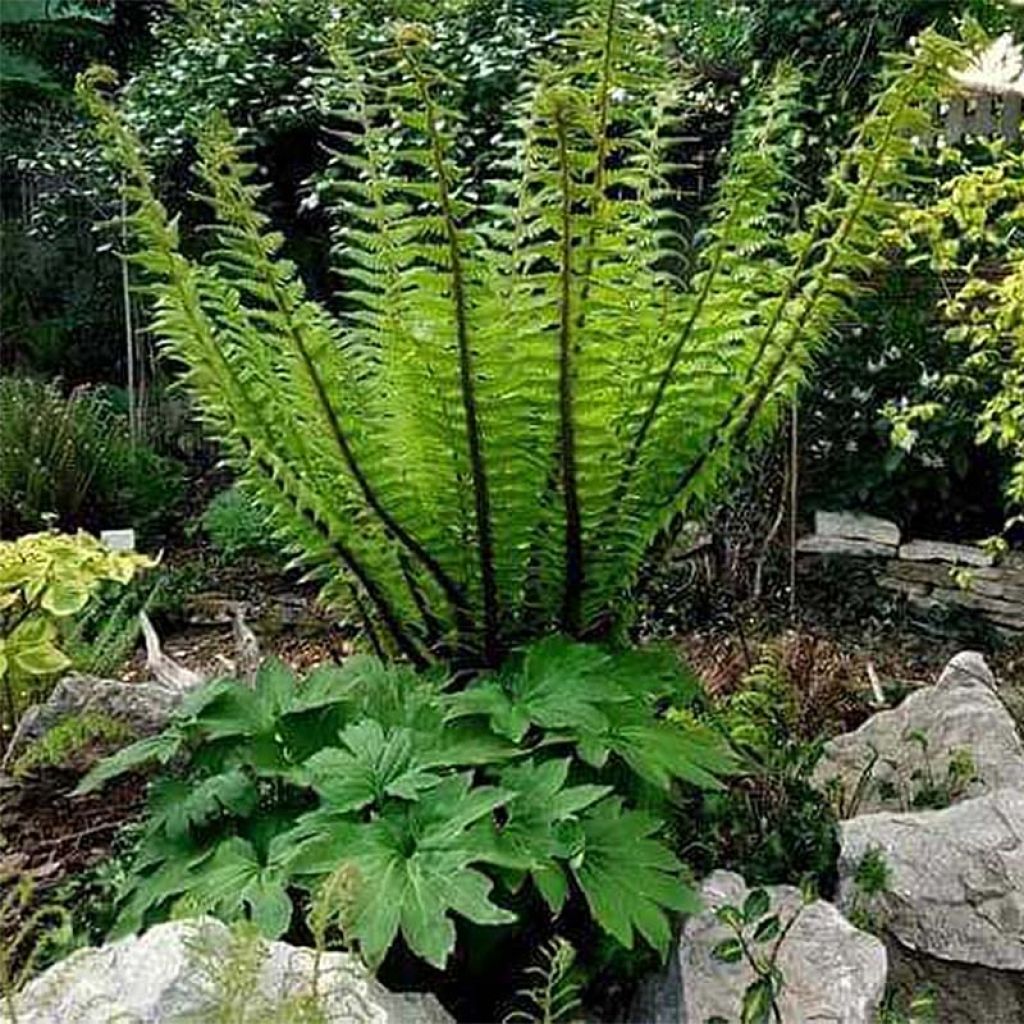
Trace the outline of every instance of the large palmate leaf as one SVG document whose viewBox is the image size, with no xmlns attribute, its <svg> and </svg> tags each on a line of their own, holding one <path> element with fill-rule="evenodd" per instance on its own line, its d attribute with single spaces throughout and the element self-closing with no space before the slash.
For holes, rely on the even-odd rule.
<svg viewBox="0 0 1024 1024">
<path fill-rule="evenodd" d="M 265 863 L 260 857 L 253 844 L 239 837 L 232 837 L 221 841 L 212 854 L 193 868 L 189 876 L 188 894 L 190 909 L 200 912 L 213 912 L 230 921 L 248 914 L 267 938 L 275 939 L 286 933 L 292 917 L 292 902 L 286 890 L 287 876 L 281 860 L 282 842 L 272 842 Z"/>
<path fill-rule="evenodd" d="M 625 705 L 607 709 L 605 726 L 597 730 L 585 725 L 564 733 L 572 738 L 581 757 L 596 767 L 603 767 L 611 754 L 619 757 L 639 776 L 659 788 L 666 790 L 674 779 L 705 788 L 721 788 L 720 777 L 735 771 L 738 762 L 717 733 L 706 727 L 668 722 L 653 718 L 644 708 Z"/>
<path fill-rule="evenodd" d="M 431 789 L 441 781 L 441 776 L 427 770 L 414 754 L 412 731 L 402 728 L 385 730 L 376 720 L 367 719 L 346 728 L 339 737 L 340 747 L 321 750 L 306 761 L 293 775 L 295 779 L 311 786 L 334 812 L 344 812 L 362 809 L 372 803 L 382 804 L 387 796 L 415 800 L 423 790 Z"/>
<path fill-rule="evenodd" d="M 554 637 L 533 644 L 520 665 L 485 678 L 450 698 L 449 719 L 484 715 L 495 732 L 519 743 L 532 725 L 545 731 L 545 743 L 562 742 L 572 743 L 581 757 L 596 768 L 603 768 L 611 754 L 621 759 L 640 777 L 665 790 L 673 779 L 713 788 L 720 785 L 716 777 L 734 770 L 736 762 L 716 733 L 706 728 L 662 721 L 656 713 L 659 702 L 669 699 L 691 705 L 701 692 L 698 683 L 683 671 L 674 657 L 658 651 L 616 653 Z"/>
<path fill-rule="evenodd" d="M 521 739 L 531 724 L 546 728 L 583 725 L 598 732 L 609 726 L 604 706 L 629 701 L 635 696 L 602 669 L 612 662 L 612 657 L 596 646 L 574 643 L 562 637 L 552 637 L 534 644 L 528 651 L 520 668 L 512 668 L 478 682 L 451 699 L 450 719 L 479 714 L 488 716 L 494 731 L 516 741 Z"/>
<path fill-rule="evenodd" d="M 118 751 L 94 765 L 79 783 L 74 792 L 78 796 L 97 791 L 110 780 L 128 772 L 142 768 L 154 763 L 166 765 L 180 752 L 185 739 L 183 732 L 172 727 L 159 734 L 143 738 Z"/>
<path fill-rule="evenodd" d="M 571 762 L 567 757 L 538 763 L 532 760 L 502 769 L 501 785 L 515 794 L 501 823 L 491 821 L 483 833 L 489 860 L 531 876 L 554 913 L 561 910 L 568 895 L 568 883 L 561 861 L 567 860 L 572 854 L 578 831 L 569 826 L 579 821 L 579 813 L 611 792 L 611 786 L 586 784 L 566 787 Z"/>
<path fill-rule="evenodd" d="M 391 807 L 370 823 L 358 823 L 347 817 L 320 811 L 304 816 L 290 840 L 299 843 L 287 859 L 290 871 L 297 875 L 324 875 L 344 864 L 352 866 L 360 882 L 350 938 L 356 940 L 364 957 L 372 964 L 379 963 L 399 932 L 414 952 L 439 968 L 444 966 L 455 944 L 455 929 L 450 914 L 456 913 L 480 924 L 499 924 L 515 920 L 514 915 L 491 902 L 492 881 L 473 865 L 487 860 L 488 853 L 474 826 L 512 798 L 510 791 L 492 787 L 472 787 L 470 775 L 452 776 L 431 790 L 429 802 Z"/>
<path fill-rule="evenodd" d="M 176 779 L 163 779 L 154 784 L 151 799 L 151 828 L 163 828 L 170 836 L 187 835 L 194 828 L 202 826 L 222 815 L 246 816 L 254 810 L 258 801 L 258 791 L 256 785 L 244 770 L 238 768 L 198 781 L 188 782 Z"/>
<path fill-rule="evenodd" d="M 583 817 L 581 842 L 570 863 L 573 875 L 583 891 L 595 920 L 626 947 L 632 948 L 635 932 L 639 932 L 664 957 L 671 941 L 671 929 L 667 911 L 697 913 L 701 904 L 694 890 L 683 881 L 681 864 L 666 846 L 652 837 L 659 827 L 657 819 L 638 811 L 623 810 L 620 798 L 606 798 Z"/>
</svg>

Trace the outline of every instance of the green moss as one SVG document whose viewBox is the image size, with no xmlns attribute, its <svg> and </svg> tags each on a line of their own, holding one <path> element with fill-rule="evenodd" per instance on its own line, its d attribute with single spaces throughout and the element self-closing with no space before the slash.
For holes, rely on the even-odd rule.
<svg viewBox="0 0 1024 1024">
<path fill-rule="evenodd" d="M 122 722 L 98 713 L 87 713 L 67 717 L 37 740 L 33 741 L 15 761 L 12 768 L 14 776 L 22 776 L 40 767 L 56 767 L 64 764 L 76 754 L 96 743 L 109 744 L 127 742 L 133 738 L 133 732 Z"/>
</svg>

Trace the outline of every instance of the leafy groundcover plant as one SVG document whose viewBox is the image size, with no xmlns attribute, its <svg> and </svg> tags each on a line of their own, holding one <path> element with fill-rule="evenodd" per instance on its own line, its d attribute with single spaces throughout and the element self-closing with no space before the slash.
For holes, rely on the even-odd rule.
<svg viewBox="0 0 1024 1024">
<path fill-rule="evenodd" d="M 597 924 L 627 948 L 638 935 L 664 955 L 669 945 L 671 912 L 692 911 L 698 904 L 677 858 L 658 836 L 665 802 L 675 782 L 713 788 L 733 760 L 715 733 L 696 727 L 685 730 L 661 719 L 659 707 L 692 705 L 701 691 L 669 653 L 614 653 L 554 636 L 527 649 L 504 666 L 456 689 L 441 674 L 420 674 L 364 656 L 315 671 L 301 683 L 280 663 L 266 662 L 252 687 L 233 681 L 218 681 L 189 696 L 164 734 L 137 742 L 96 767 L 79 788 L 88 793 L 115 775 L 153 761 L 175 768 L 152 785 L 151 812 L 115 932 L 130 932 L 179 911 L 206 911 L 230 918 L 249 915 L 270 938 L 287 933 L 296 905 L 345 864 L 358 880 L 346 935 L 370 965 L 379 965 L 399 934 L 414 955 L 443 968 L 457 942 L 453 914 L 491 926 L 516 920 L 506 907 L 524 887 L 533 887 L 555 917 L 579 899 Z"/>
</svg>

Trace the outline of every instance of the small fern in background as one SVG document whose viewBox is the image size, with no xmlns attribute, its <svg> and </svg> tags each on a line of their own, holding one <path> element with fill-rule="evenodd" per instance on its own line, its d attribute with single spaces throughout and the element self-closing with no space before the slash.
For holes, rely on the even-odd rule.
<svg viewBox="0 0 1024 1024">
<path fill-rule="evenodd" d="M 65 398 L 54 384 L 16 376 L 0 376 L 0 528 L 4 537 L 42 528 L 50 516 L 64 529 L 133 527 L 143 532 L 159 529 L 184 495 L 184 477 L 181 465 L 144 446 L 130 444 L 126 422 L 116 414 L 101 392 L 80 388 Z"/>
<path fill-rule="evenodd" d="M 516 995 L 526 1008 L 513 1010 L 504 1017 L 504 1024 L 561 1024 L 572 1019 L 581 1006 L 579 994 L 580 985 L 573 975 L 576 953 L 573 945 L 560 936 L 557 936 L 540 951 L 539 962 L 527 968 L 525 973 L 532 986 L 519 991 Z"/>
<path fill-rule="evenodd" d="M 184 365 L 205 424 L 332 599 L 352 587 L 394 649 L 421 667 L 437 657 L 495 666 L 516 642 L 555 629 L 580 638 L 607 632 L 649 546 L 677 515 L 711 499 L 762 436 L 880 258 L 880 233 L 896 214 L 951 68 L 967 58 L 956 44 L 925 32 L 911 56 L 896 58 L 817 206 L 796 213 L 787 171 L 799 138 L 799 75 L 784 67 L 764 83 L 734 138 L 729 166 L 692 262 L 676 260 L 680 230 L 667 203 L 670 152 L 686 97 L 658 30 L 634 0 L 584 0 L 510 115 L 498 164 L 478 183 L 459 164 L 461 124 L 423 28 L 397 25 L 389 45 L 351 52 L 344 21 L 326 33 L 344 149 L 337 157 L 335 264 L 343 283 L 344 311 L 339 317 L 311 298 L 258 203 L 260 189 L 227 120 L 215 117 L 199 140 L 197 174 L 214 217 L 216 245 L 203 262 L 184 254 L 176 220 L 160 202 L 138 140 L 97 88 L 110 76 L 94 70 L 79 89 L 112 158 L 125 171 L 138 263 L 150 277 L 157 335 Z"/>
<path fill-rule="evenodd" d="M 215 495 L 206 508 L 201 518 L 201 526 L 213 545 L 222 556 L 230 561 L 244 555 L 267 555 L 275 550 L 271 531 L 268 527 L 265 512 L 235 485 Z"/>
</svg>

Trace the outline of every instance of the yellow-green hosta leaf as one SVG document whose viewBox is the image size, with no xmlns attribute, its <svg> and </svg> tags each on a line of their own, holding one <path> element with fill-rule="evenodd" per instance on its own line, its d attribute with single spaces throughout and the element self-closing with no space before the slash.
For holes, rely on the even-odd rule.
<svg viewBox="0 0 1024 1024">
<path fill-rule="evenodd" d="M 0 648 L 0 680 L 7 674 L 9 664 L 7 656 Z"/>
<path fill-rule="evenodd" d="M 30 675 L 50 675 L 61 671 L 71 664 L 70 659 L 54 645 L 50 643 L 44 643 L 34 646 L 16 648 L 12 653 L 12 661 L 19 670 Z"/>
<path fill-rule="evenodd" d="M 55 617 L 66 617 L 75 614 L 83 609 L 92 595 L 93 587 L 89 581 L 73 577 L 59 580 L 50 584 L 41 600 L 41 607 Z"/>
<path fill-rule="evenodd" d="M 38 646 L 42 644 L 51 644 L 55 642 L 57 635 L 56 625 L 43 615 L 34 615 L 17 627 L 7 640 L 7 646 L 9 652 L 17 648 Z"/>
</svg>

